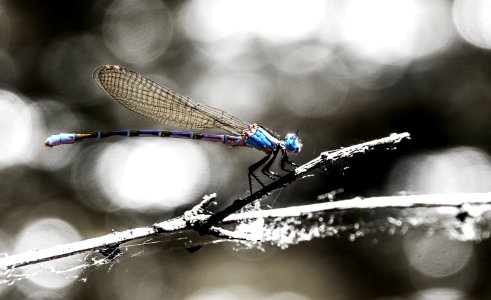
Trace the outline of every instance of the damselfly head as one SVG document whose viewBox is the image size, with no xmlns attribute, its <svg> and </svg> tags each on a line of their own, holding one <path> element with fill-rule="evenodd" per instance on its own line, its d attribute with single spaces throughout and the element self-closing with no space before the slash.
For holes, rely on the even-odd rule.
<svg viewBox="0 0 491 300">
<path fill-rule="evenodd" d="M 287 133 L 284 140 L 284 145 L 287 151 L 291 152 L 296 153 L 300 152 L 303 145 L 301 140 L 297 135 L 296 133 Z"/>
</svg>

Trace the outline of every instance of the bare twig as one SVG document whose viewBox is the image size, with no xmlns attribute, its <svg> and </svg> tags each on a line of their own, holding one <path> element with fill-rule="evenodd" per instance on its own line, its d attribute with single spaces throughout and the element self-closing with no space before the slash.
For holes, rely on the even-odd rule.
<svg viewBox="0 0 491 300">
<path fill-rule="evenodd" d="M 276 218 L 299 217 L 318 212 L 329 212 L 353 210 L 358 209 L 362 210 L 382 208 L 406 208 L 429 207 L 448 207 L 465 208 L 466 205 L 491 205 L 491 193 L 445 193 L 441 194 L 411 195 L 401 196 L 372 197 L 368 198 L 357 197 L 352 199 L 299 206 L 275 209 L 267 210 L 250 211 L 237 214 L 233 214 L 224 219 L 223 222 L 235 222 L 249 219 L 268 218 Z"/>
<path fill-rule="evenodd" d="M 444 194 L 374 197 L 365 199 L 358 197 L 354 199 L 283 208 L 267 210 L 261 210 L 232 214 L 224 219 L 222 223 L 234 223 L 254 219 L 268 219 L 298 217 L 305 216 L 313 213 L 343 211 L 357 209 L 396 208 L 437 207 L 453 207 L 465 209 L 467 205 L 491 205 L 491 193 L 458 193 L 456 194 Z M 115 244 L 120 244 L 134 240 L 152 236 L 159 234 L 191 230 L 187 224 L 184 217 L 179 217 L 147 227 L 132 229 L 120 232 L 116 232 L 100 237 L 39 250 L 34 250 L 0 259 L 0 269 L 8 269 L 28 265 L 95 250 L 110 248 Z M 250 238 L 232 231 L 227 231 L 220 229 L 219 237 L 241 240 L 251 240 Z M 211 216 L 203 215 L 193 217 L 201 221 L 205 221 Z"/>
<path fill-rule="evenodd" d="M 235 200 L 231 205 L 213 215 L 202 224 L 203 229 L 202 233 L 206 233 L 206 229 L 213 225 L 217 224 L 229 215 L 241 209 L 247 205 L 261 198 L 275 190 L 281 188 L 306 175 L 310 172 L 324 166 L 329 165 L 331 166 L 338 165 L 338 166 L 347 164 L 347 160 L 357 155 L 370 151 L 380 149 L 386 149 L 389 147 L 393 147 L 401 141 L 410 138 L 410 134 L 406 132 L 398 134 L 394 133 L 387 137 L 348 147 L 321 153 L 318 157 L 296 168 L 293 172 L 289 173 L 261 189 L 247 197 Z"/>
<path fill-rule="evenodd" d="M 300 214 L 311 212 L 316 209 L 320 210 L 341 209 L 344 202 L 331 202 L 316 206 L 302 206 L 285 209 L 253 212 L 230 215 L 253 201 L 260 199 L 272 191 L 290 183 L 304 176 L 309 172 L 327 164 L 333 165 L 346 164 L 345 160 L 367 151 L 392 147 L 404 139 L 410 138 L 408 133 L 394 134 L 385 138 L 337 150 L 324 152 L 320 156 L 297 168 L 292 172 L 284 176 L 248 197 L 236 200 L 227 208 L 213 215 L 205 215 L 205 209 L 216 196 L 215 194 L 205 197 L 203 201 L 179 217 L 162 222 L 146 227 L 132 229 L 120 232 L 114 232 L 104 236 L 44 249 L 36 249 L 23 253 L 5 257 L 0 259 L 0 269 L 6 270 L 87 252 L 92 251 L 98 251 L 102 253 L 114 253 L 113 249 L 124 243 L 134 240 L 166 233 L 173 233 L 188 230 L 195 230 L 222 238 L 238 240 L 255 241 L 259 240 L 238 232 L 226 230 L 215 225 L 221 222 L 237 222 L 255 217 L 268 218 L 283 215 L 296 216 Z M 367 200 L 353 199 L 352 207 L 366 205 Z M 350 209 L 348 204 L 344 209 Z"/>
</svg>

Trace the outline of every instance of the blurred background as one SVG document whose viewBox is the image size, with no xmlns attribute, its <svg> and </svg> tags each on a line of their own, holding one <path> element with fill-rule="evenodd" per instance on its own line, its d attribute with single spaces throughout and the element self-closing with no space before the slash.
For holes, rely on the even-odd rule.
<svg viewBox="0 0 491 300">
<path fill-rule="evenodd" d="M 261 124 L 283 135 L 298 130 L 305 148 L 292 159 L 301 164 L 326 151 L 389 135 L 393 132 L 411 132 L 412 139 L 393 151 L 371 154 L 352 162 L 347 170 L 321 172 L 272 194 L 262 205 L 273 208 L 316 203 L 328 192 L 337 191 L 336 200 L 362 196 L 491 191 L 491 1 L 391 0 L 300 1 L 296 0 L 82 1 L 24 1 L 0 0 L 0 252 L 7 255 L 103 235 L 115 230 L 144 226 L 176 216 L 208 194 L 216 191 L 219 208 L 248 193 L 247 167 L 262 157 L 260 152 L 192 141 L 156 139 L 124 139 L 47 148 L 42 145 L 47 136 L 61 132 L 85 132 L 122 129 L 171 129 L 128 111 L 99 91 L 92 79 L 93 69 L 102 64 L 120 64 L 193 98 L 226 111 L 246 121 Z M 113 263 L 85 266 L 90 257 L 77 257 L 18 270 L 18 275 L 0 284 L 0 297 L 7 299 L 435 299 L 488 299 L 491 295 L 489 241 L 463 242 L 429 230 L 411 230 L 395 233 L 376 225 L 370 233 L 355 239 L 342 234 L 281 249 L 267 244 L 263 249 L 243 250 L 231 243 L 206 245 L 202 251 L 190 254 L 182 248 L 192 237 L 184 235 L 184 243 L 167 242 L 173 238 L 153 240 L 154 245 L 135 245 Z M 340 224 L 360 226 L 388 217 L 398 220 L 397 210 L 333 215 Z"/>
</svg>

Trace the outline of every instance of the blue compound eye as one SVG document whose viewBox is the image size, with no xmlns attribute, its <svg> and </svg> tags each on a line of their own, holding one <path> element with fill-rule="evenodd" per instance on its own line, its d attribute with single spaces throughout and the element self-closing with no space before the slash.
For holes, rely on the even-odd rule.
<svg viewBox="0 0 491 300">
<path fill-rule="evenodd" d="M 284 145 L 287 151 L 291 152 L 296 153 L 300 152 L 303 145 L 299 137 L 294 133 L 288 133 L 285 137 L 284 141 Z"/>
</svg>

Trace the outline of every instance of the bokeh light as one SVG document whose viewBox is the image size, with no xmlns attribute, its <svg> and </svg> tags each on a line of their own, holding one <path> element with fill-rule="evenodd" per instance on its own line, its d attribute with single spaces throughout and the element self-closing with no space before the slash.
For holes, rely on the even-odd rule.
<svg viewBox="0 0 491 300">
<path fill-rule="evenodd" d="M 454 192 L 491 192 L 491 159 L 487 154 L 478 149 L 467 147 L 459 147 L 440 152 L 417 155 L 405 159 L 399 162 L 392 170 L 388 185 L 388 188 L 391 194 L 403 191 L 413 194 Z"/>
<path fill-rule="evenodd" d="M 234 3 L 227 1 L 216 1 L 198 0 L 196 1 L 188 1 L 183 12 L 183 17 L 181 20 L 188 36 L 202 42 L 208 42 L 239 34 L 242 29 L 240 26 L 240 18 L 232 12 L 237 12 L 243 10 L 245 5 L 245 1 L 238 1 Z M 248 16 L 244 13 L 242 19 Z"/>
<path fill-rule="evenodd" d="M 220 68 L 211 70 L 198 78 L 192 88 L 191 95 L 196 95 L 195 99 L 214 107 L 221 109 L 246 121 L 252 123 L 256 122 L 263 114 L 264 110 L 258 108 L 266 108 L 272 104 L 271 101 L 274 95 L 274 91 L 271 85 L 266 78 L 255 72 L 234 72 L 226 68 Z"/>
<path fill-rule="evenodd" d="M 105 43 L 115 56 L 128 63 L 135 64 L 146 64 L 154 61 L 160 57 L 166 50 L 173 36 L 173 22 L 170 14 L 164 2 L 153 0 L 131 1 L 125 0 L 123 1 L 114 1 L 106 12 L 103 27 L 103 34 Z"/>
<path fill-rule="evenodd" d="M 233 67 L 237 59 L 250 55 L 255 58 L 254 51 L 261 51 L 256 47 L 259 41 L 272 45 L 276 44 L 280 47 L 299 41 L 303 41 L 307 39 L 315 39 L 319 31 L 323 28 L 328 10 L 328 4 L 324 1 L 310 1 L 306 3 L 298 0 L 279 1 L 275 0 L 261 1 L 223 1 L 196 0 L 188 2 L 181 10 L 177 24 L 182 27 L 184 33 L 194 41 L 194 46 L 210 59 L 221 62 L 234 60 Z"/>
<path fill-rule="evenodd" d="M 346 3 L 340 22 L 340 35 L 343 43 L 353 55 L 380 63 L 395 64 L 406 64 L 411 59 L 432 54 L 445 48 L 450 42 L 453 36 L 451 28 L 447 25 L 450 21 L 448 14 L 444 13 L 448 6 L 447 1 L 433 1 L 429 6 L 426 1 L 416 0 L 379 0 L 373 1 L 351 0 Z"/>
<path fill-rule="evenodd" d="M 0 168 L 5 168 L 17 164 L 25 162 L 33 153 L 31 145 L 33 133 L 38 124 L 34 124 L 34 119 L 33 110 L 31 110 L 28 102 L 19 96 L 9 91 L 4 90 L 0 90 L 0 147 L 1 151 L 0 160 Z"/>
<path fill-rule="evenodd" d="M 174 290 L 168 285 L 168 278 L 174 270 L 169 267 L 165 268 L 157 258 L 146 257 L 148 258 L 137 258 L 134 260 L 125 260 L 124 264 L 115 265 L 110 279 L 100 281 L 96 283 L 101 286 L 99 294 L 101 299 L 119 299 L 123 300 L 142 299 L 154 300 L 161 299 L 176 299 Z M 133 274 L 145 274 L 135 278 Z M 107 288 L 109 286 L 112 288 Z"/>
<path fill-rule="evenodd" d="M 294 114 L 317 117 L 325 116 L 335 112 L 338 107 L 341 106 L 349 89 L 349 83 L 348 72 L 344 62 L 333 53 L 320 46 L 306 46 L 294 50 L 281 61 L 280 69 L 285 74 L 278 79 L 278 87 L 281 92 L 283 102 L 288 109 Z"/>
<path fill-rule="evenodd" d="M 246 14 L 237 13 L 237 17 L 242 16 L 243 25 L 241 27 L 245 28 L 253 26 L 252 30 L 256 32 L 260 36 L 271 41 L 284 43 L 307 38 L 315 33 L 323 23 L 326 12 L 326 1 L 320 0 L 313 0 L 308 2 L 297 0 L 269 0 L 265 1 L 257 0 L 255 1 L 245 1 L 247 7 Z M 244 16 L 254 16 L 254 22 L 250 22 L 249 18 L 244 18 Z"/>
<path fill-rule="evenodd" d="M 192 295 L 186 298 L 186 300 L 201 300 L 224 299 L 238 300 L 249 299 L 256 299 L 263 298 L 263 295 L 247 286 L 226 286 L 218 288 L 206 288 L 199 290 Z"/>
<path fill-rule="evenodd" d="M 260 37 L 274 42 L 279 41 L 283 42 L 299 39 L 304 39 L 315 32 L 322 24 L 326 11 L 326 1 L 316 0 L 307 2 L 292 0 L 283 1 L 279 0 L 257 1 L 231 1 L 221 0 L 217 1 L 203 0 L 195 0 L 188 2 L 183 20 L 185 29 L 189 36 L 202 42 L 210 42 L 239 35 L 248 35 Z"/>
<path fill-rule="evenodd" d="M 413 269 L 426 276 L 434 278 L 440 278 L 447 277 L 461 271 L 468 265 L 473 255 L 473 244 L 454 240 L 450 240 L 447 236 L 441 235 L 423 235 L 415 233 L 410 233 L 404 236 L 404 250 L 410 264 Z"/>
<path fill-rule="evenodd" d="M 463 38 L 468 42 L 476 46 L 484 48 L 491 49 L 491 2 L 484 0 L 474 0 L 470 1 L 462 0 L 455 0 L 453 4 L 453 17 L 456 27 Z"/>
<path fill-rule="evenodd" d="M 103 43 L 100 37 L 89 34 L 81 34 L 79 35 L 73 35 L 52 41 L 46 48 L 44 52 L 40 71 L 43 79 L 47 85 L 55 89 L 57 93 L 65 96 L 64 100 L 78 104 L 93 104 L 99 100 L 99 90 L 93 81 L 92 74 L 95 68 L 109 60 L 109 56 L 100 45 Z"/>
<path fill-rule="evenodd" d="M 272 300 L 280 300 L 284 299 L 293 300 L 309 300 L 310 298 L 306 296 L 299 293 L 285 291 L 283 292 L 279 292 L 269 296 L 263 299 Z"/>
<path fill-rule="evenodd" d="M 74 256 L 37 264 L 25 267 L 19 270 L 29 279 L 18 285 L 25 295 L 29 295 L 35 292 L 41 288 L 50 289 L 60 289 L 68 286 L 75 281 L 82 270 L 81 265 L 82 255 Z M 29 222 L 21 231 L 18 235 L 15 245 L 15 253 L 20 253 L 31 249 L 40 248 L 45 248 L 72 242 L 79 241 L 81 237 L 77 230 L 70 224 L 63 220 L 55 218 L 44 218 Z"/>
<path fill-rule="evenodd" d="M 116 207 L 138 210 L 166 210 L 195 201 L 200 198 L 202 190 L 207 185 L 208 171 L 207 159 L 197 145 L 186 141 L 177 141 L 169 139 L 142 141 L 124 141 L 108 145 L 98 159 L 95 175 L 98 179 L 107 199 Z"/>
<path fill-rule="evenodd" d="M 462 291 L 452 288 L 441 288 L 430 288 L 425 290 L 419 291 L 407 299 L 412 300 L 431 300 L 435 299 L 448 300 L 454 300 L 473 299 L 465 296 L 467 295 Z"/>
</svg>

